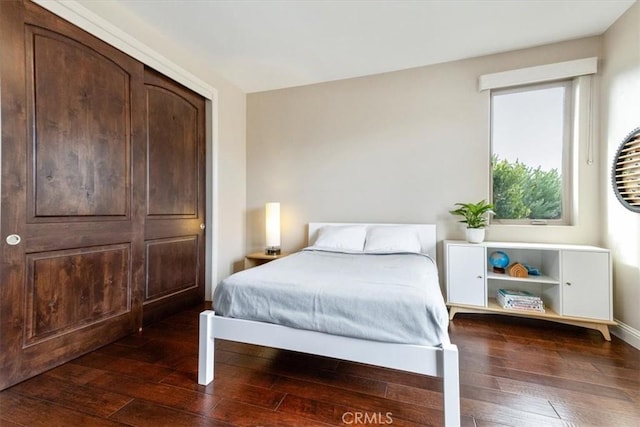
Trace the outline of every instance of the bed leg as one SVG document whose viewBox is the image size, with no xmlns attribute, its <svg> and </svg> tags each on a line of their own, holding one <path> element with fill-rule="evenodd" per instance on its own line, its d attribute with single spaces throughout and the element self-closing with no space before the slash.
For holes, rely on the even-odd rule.
<svg viewBox="0 0 640 427">
<path fill-rule="evenodd" d="M 443 380 L 444 408 L 445 426 L 449 427 L 460 426 L 461 419 L 460 408 L 459 373 L 459 362 L 457 345 L 449 344 L 443 344 Z"/>
<path fill-rule="evenodd" d="M 199 345 L 198 368 L 198 384 L 203 385 L 207 385 L 213 381 L 214 377 L 214 362 L 215 340 L 213 336 L 213 323 L 215 312 L 210 310 L 207 310 L 200 313 L 199 326 Z"/>
</svg>

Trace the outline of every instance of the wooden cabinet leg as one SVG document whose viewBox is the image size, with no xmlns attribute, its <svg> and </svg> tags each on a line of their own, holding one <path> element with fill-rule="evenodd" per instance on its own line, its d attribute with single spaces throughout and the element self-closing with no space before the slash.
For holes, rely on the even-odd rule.
<svg viewBox="0 0 640 427">
<path fill-rule="evenodd" d="M 608 325 L 602 324 L 598 325 L 597 325 L 596 329 L 601 332 L 603 336 L 606 341 L 611 341 L 611 338 Z"/>
</svg>

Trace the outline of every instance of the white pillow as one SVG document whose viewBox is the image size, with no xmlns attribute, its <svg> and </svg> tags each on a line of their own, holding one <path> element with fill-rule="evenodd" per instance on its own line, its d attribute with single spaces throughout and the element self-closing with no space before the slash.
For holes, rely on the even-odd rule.
<svg viewBox="0 0 640 427">
<path fill-rule="evenodd" d="M 355 225 L 353 226 L 325 226 L 319 229 L 318 233 L 318 237 L 313 246 L 328 248 L 356 251 L 362 251 L 363 249 L 366 235 L 366 226 Z"/>
<path fill-rule="evenodd" d="M 421 246 L 416 229 L 410 227 L 390 226 L 373 226 L 368 229 L 364 248 L 365 252 L 406 252 L 421 253 Z"/>
</svg>

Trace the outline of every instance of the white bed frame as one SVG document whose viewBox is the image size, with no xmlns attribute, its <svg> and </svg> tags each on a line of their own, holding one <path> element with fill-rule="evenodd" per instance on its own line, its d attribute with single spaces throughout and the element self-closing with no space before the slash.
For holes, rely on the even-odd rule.
<svg viewBox="0 0 640 427">
<path fill-rule="evenodd" d="M 198 384 L 207 385 L 214 380 L 214 362 L 215 338 L 306 353 L 379 366 L 443 378 L 444 421 L 447 427 L 460 426 L 459 367 L 457 346 L 447 343 L 437 347 L 370 341 L 299 329 L 268 323 L 216 316 L 214 311 L 208 310 L 200 313 L 199 342 Z M 402 226 L 415 228 L 419 234 L 423 252 L 435 258 L 436 250 L 436 232 L 435 225 L 421 225 L 403 224 Z M 308 241 L 311 246 L 317 237 L 317 230 L 325 225 L 353 225 L 350 223 L 309 223 Z M 365 224 L 369 225 L 400 225 L 398 224 Z"/>
</svg>

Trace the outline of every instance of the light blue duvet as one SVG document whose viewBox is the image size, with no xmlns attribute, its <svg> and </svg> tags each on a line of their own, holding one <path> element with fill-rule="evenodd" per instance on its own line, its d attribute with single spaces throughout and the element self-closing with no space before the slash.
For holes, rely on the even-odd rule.
<svg viewBox="0 0 640 427">
<path fill-rule="evenodd" d="M 307 249 L 272 262 L 234 274 L 222 281 L 216 288 L 213 299 L 213 306 L 217 315 L 278 324 L 297 328 L 377 341 L 435 346 L 448 342 L 448 314 L 438 282 L 437 269 L 432 259 L 425 255 L 409 253 L 373 254 L 335 252 L 308 248 Z"/>
</svg>

